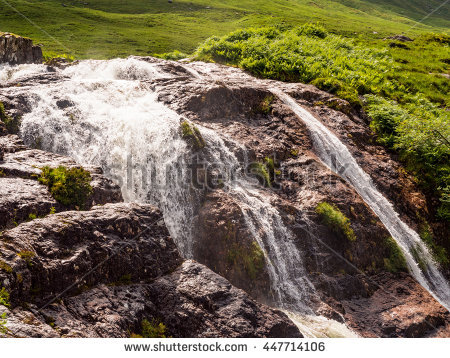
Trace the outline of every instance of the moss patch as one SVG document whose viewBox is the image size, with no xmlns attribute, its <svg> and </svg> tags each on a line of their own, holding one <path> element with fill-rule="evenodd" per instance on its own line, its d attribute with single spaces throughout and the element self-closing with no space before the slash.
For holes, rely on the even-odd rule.
<svg viewBox="0 0 450 358">
<path fill-rule="evenodd" d="M 351 227 L 349 218 L 346 217 L 334 204 L 330 204 L 326 202 L 322 202 L 317 205 L 316 211 L 321 218 L 323 223 L 329 227 L 334 232 L 342 235 L 347 238 L 350 242 L 356 241 L 356 235 Z"/>
<path fill-rule="evenodd" d="M 237 243 L 234 243 L 229 250 L 227 256 L 228 261 L 235 267 L 241 266 L 251 279 L 254 280 L 257 278 L 259 272 L 264 268 L 265 262 L 265 257 L 264 253 L 260 247 L 257 242 L 253 241 L 249 248 L 243 246 Z"/>
<path fill-rule="evenodd" d="M 195 150 L 199 150 L 204 148 L 206 145 L 206 143 L 203 138 L 200 132 L 196 126 L 192 124 L 185 120 L 181 122 L 181 126 L 182 138 L 186 140 Z"/>
<path fill-rule="evenodd" d="M 12 273 L 13 270 L 12 267 L 2 260 L 0 258 L 0 269 L 8 273 Z"/>
<path fill-rule="evenodd" d="M 91 180 L 91 177 L 90 173 L 82 168 L 73 168 L 69 169 L 65 167 L 61 166 L 56 169 L 48 167 L 42 168 L 42 173 L 38 180 L 43 184 L 47 185 L 52 196 L 59 202 L 67 206 L 73 206 L 78 209 L 84 209 L 87 200 L 92 193 L 93 190 L 90 184 Z"/>
<path fill-rule="evenodd" d="M 384 259 L 384 265 L 386 269 L 391 272 L 395 273 L 400 271 L 407 272 L 407 265 L 405 257 L 403 253 L 400 248 L 392 237 L 389 237 L 384 240 L 384 243 L 387 248 L 389 252 L 389 257 Z"/>
</svg>

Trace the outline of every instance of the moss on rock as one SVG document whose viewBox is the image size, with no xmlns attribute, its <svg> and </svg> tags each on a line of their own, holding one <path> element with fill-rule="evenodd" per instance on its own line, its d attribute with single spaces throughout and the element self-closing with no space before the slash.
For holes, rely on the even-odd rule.
<svg viewBox="0 0 450 358">
<path fill-rule="evenodd" d="M 203 138 L 200 132 L 196 126 L 190 123 L 186 120 L 185 120 L 181 122 L 181 126 L 182 138 L 186 140 L 193 148 L 193 149 L 198 150 L 203 149 L 206 145 L 206 143 Z"/>
</svg>

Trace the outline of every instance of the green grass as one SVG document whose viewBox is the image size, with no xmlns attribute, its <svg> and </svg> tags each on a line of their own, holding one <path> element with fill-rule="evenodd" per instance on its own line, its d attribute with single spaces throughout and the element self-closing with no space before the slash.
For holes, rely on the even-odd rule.
<svg viewBox="0 0 450 358">
<path fill-rule="evenodd" d="M 350 220 L 334 205 L 326 202 L 322 202 L 317 205 L 316 210 L 324 224 L 336 233 L 342 235 L 347 238 L 350 242 L 356 241 L 356 236 L 350 224 Z"/>
<path fill-rule="evenodd" d="M 84 209 L 88 197 L 92 194 L 91 177 L 90 173 L 82 168 L 73 168 L 69 169 L 63 166 L 57 168 L 43 167 L 41 175 L 38 179 L 42 184 L 47 185 L 52 196 L 59 202 L 67 206 L 73 206 L 79 209 Z"/>
<path fill-rule="evenodd" d="M 0 29 L 29 37 L 42 44 L 44 52 L 62 53 L 79 58 L 95 58 L 99 59 L 170 52 L 176 50 L 188 53 L 192 52 L 200 42 L 213 35 L 223 35 L 240 28 L 283 24 L 293 26 L 308 22 L 318 22 L 325 25 L 330 31 L 352 36 L 359 33 L 365 38 L 381 37 L 386 35 L 408 31 L 413 35 L 425 31 L 436 29 L 441 32 L 450 26 L 449 14 L 450 4 L 445 6 L 422 23 L 417 23 L 431 10 L 442 3 L 438 0 L 414 0 L 412 6 L 411 1 L 341 0 L 336 1 L 324 0 L 176 0 L 170 5 L 166 0 L 101 0 L 64 2 L 67 6 L 63 8 L 61 0 L 34 1 L 30 0 L 8 0 L 8 3 L 32 22 L 26 21 L 21 15 L 5 4 L 0 7 Z"/>
</svg>

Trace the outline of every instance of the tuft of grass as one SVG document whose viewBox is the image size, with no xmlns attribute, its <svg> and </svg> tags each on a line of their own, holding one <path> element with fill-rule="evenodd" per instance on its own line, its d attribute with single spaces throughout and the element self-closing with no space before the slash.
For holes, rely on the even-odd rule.
<svg viewBox="0 0 450 358">
<path fill-rule="evenodd" d="M 130 338 L 166 338 L 167 330 L 166 326 L 161 322 L 155 319 L 154 319 L 150 322 L 146 319 L 144 319 L 141 324 L 141 328 L 142 330 L 141 334 L 134 334 L 136 333 L 131 334 Z"/>
<path fill-rule="evenodd" d="M 16 134 L 19 132 L 20 128 L 20 121 L 8 115 L 7 115 L 6 111 L 2 102 L 0 102 L 0 119 L 5 125 L 8 132 L 12 134 Z"/>
<path fill-rule="evenodd" d="M 206 143 L 203 138 L 200 132 L 196 126 L 190 123 L 187 120 L 183 120 L 180 125 L 181 127 L 182 138 L 186 140 L 195 150 L 199 150 L 204 148 L 206 145 Z"/>
<path fill-rule="evenodd" d="M 387 237 L 384 241 L 385 246 L 386 246 L 389 252 L 389 257 L 384 259 L 384 265 L 386 269 L 390 272 L 396 273 L 400 271 L 404 272 L 408 272 L 406 260 L 404 255 L 400 248 L 392 237 Z"/>
<path fill-rule="evenodd" d="M 10 303 L 9 298 L 10 298 L 9 294 L 6 289 L 3 286 L 0 292 L 0 305 L 2 305 L 6 307 L 10 307 Z M 8 329 L 6 327 L 7 320 L 7 316 L 6 312 L 0 315 L 0 334 L 4 334 L 8 333 Z"/>
<path fill-rule="evenodd" d="M 351 229 L 350 221 L 334 204 L 330 204 L 326 202 L 321 202 L 316 207 L 316 211 L 322 219 L 323 223 L 329 227 L 334 232 L 342 235 L 352 242 L 356 241 L 356 236 L 352 228 Z"/>
<path fill-rule="evenodd" d="M 67 206 L 73 206 L 78 209 L 83 209 L 85 206 L 87 201 L 93 190 L 90 184 L 91 180 L 91 176 L 90 173 L 82 168 L 73 168 L 69 169 L 63 166 L 59 166 L 58 168 L 51 168 L 46 166 L 42 168 L 42 174 L 38 179 L 42 184 L 47 185 L 52 196 L 59 202 Z"/>
</svg>

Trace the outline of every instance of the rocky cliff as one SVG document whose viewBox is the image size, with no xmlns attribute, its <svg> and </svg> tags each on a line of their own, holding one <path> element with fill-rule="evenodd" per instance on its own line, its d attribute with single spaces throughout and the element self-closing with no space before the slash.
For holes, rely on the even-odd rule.
<svg viewBox="0 0 450 358">
<path fill-rule="evenodd" d="M 42 51 L 39 46 L 34 46 L 32 40 L 27 38 L 22 37 L 11 33 L 6 33 L 0 32 L 0 63 L 19 64 L 42 63 L 43 59 Z"/>
</svg>

